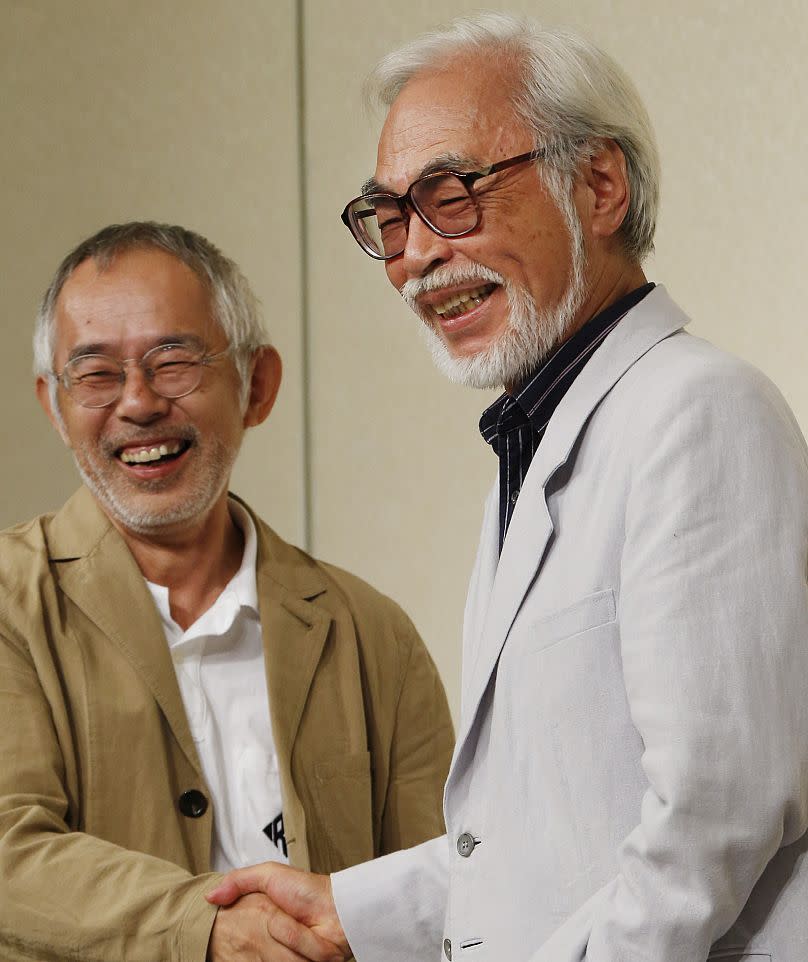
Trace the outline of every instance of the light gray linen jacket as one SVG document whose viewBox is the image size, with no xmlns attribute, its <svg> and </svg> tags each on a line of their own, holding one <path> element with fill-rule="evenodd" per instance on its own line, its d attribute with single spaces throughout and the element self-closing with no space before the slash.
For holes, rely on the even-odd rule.
<svg viewBox="0 0 808 962">
<path fill-rule="evenodd" d="M 498 486 L 491 490 L 465 612 L 462 723 L 444 798 L 447 837 L 332 876 L 338 909 L 358 962 L 435 962 L 450 951 L 453 962 L 698 962 L 707 959 L 806 962 L 808 956 L 808 670 L 808 456 L 800 430 L 776 388 L 757 370 L 681 330 L 688 319 L 659 286 L 624 318 L 589 362 L 555 412 L 523 485 L 500 559 L 497 554 Z M 465 832 L 479 840 L 467 857 L 458 853 L 457 840 Z"/>
</svg>

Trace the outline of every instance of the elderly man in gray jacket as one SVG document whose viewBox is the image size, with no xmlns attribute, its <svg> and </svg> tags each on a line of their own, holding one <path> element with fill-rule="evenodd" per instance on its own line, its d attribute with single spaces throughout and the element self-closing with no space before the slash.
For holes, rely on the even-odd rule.
<svg viewBox="0 0 808 962">
<path fill-rule="evenodd" d="M 605 54 L 579 37 L 492 15 L 458 22 L 389 56 L 376 71 L 375 88 L 387 110 L 374 177 L 343 215 L 363 250 L 383 262 L 390 280 L 421 316 L 439 363 L 453 378 L 478 387 L 505 386 L 505 394 L 482 415 L 481 430 L 499 460 L 499 476 L 488 501 L 466 609 L 461 729 L 444 797 L 447 837 L 325 879 L 268 867 L 238 872 L 215 895 L 222 902 L 256 888 L 366 962 L 445 959 L 463 962 L 702 962 L 708 959 L 804 962 L 808 957 L 808 837 L 808 458 L 800 431 L 780 394 L 758 371 L 684 332 L 688 320 L 662 287 L 648 283 L 641 266 L 652 245 L 658 196 L 658 160 L 648 117 L 630 81 Z"/>
</svg>

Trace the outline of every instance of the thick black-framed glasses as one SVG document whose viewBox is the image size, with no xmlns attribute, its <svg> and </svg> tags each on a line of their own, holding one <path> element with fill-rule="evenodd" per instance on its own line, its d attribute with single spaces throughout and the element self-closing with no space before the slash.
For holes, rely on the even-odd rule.
<svg viewBox="0 0 808 962">
<path fill-rule="evenodd" d="M 415 212 L 427 227 L 440 236 L 451 238 L 461 237 L 471 233 L 480 225 L 482 214 L 474 186 L 478 180 L 496 173 L 540 158 L 544 154 L 544 150 L 534 150 L 490 165 L 480 170 L 467 172 L 436 171 L 414 180 L 404 195 L 381 192 L 369 192 L 351 200 L 342 211 L 342 219 L 364 251 L 375 259 L 388 260 L 402 253 L 406 245 L 410 216 L 408 208 Z"/>
<path fill-rule="evenodd" d="M 121 397 L 127 375 L 127 365 L 136 364 L 141 370 L 152 391 L 166 399 L 177 399 L 188 395 L 199 387 L 205 367 L 231 353 L 231 346 L 218 353 L 209 354 L 202 348 L 192 344 L 171 343 L 154 346 L 139 358 L 120 359 L 105 354 L 84 354 L 76 356 L 66 363 L 61 373 L 51 371 L 51 376 L 61 384 L 75 402 L 86 408 L 103 408 L 115 403 Z"/>
</svg>

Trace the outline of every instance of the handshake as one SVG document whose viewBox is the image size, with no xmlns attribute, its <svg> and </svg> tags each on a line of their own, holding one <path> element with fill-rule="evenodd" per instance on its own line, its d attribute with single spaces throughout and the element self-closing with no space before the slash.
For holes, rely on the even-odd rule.
<svg viewBox="0 0 808 962">
<path fill-rule="evenodd" d="M 345 962 L 352 955 L 335 908 L 329 876 L 314 874 L 274 862 L 267 862 L 228 873 L 206 897 L 210 903 L 220 906 L 212 930 L 208 947 L 207 962 L 288 962 Z"/>
</svg>

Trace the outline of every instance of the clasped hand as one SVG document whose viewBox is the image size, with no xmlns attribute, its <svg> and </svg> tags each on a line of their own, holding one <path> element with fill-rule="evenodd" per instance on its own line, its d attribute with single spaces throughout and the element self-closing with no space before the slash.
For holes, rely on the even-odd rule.
<svg viewBox="0 0 808 962">
<path fill-rule="evenodd" d="M 208 962 L 302 962 L 345 962 L 352 955 L 333 903 L 330 876 L 313 874 L 274 862 L 267 862 L 228 873 L 206 897 L 208 901 L 220 907 L 212 930 L 208 948 Z"/>
</svg>

